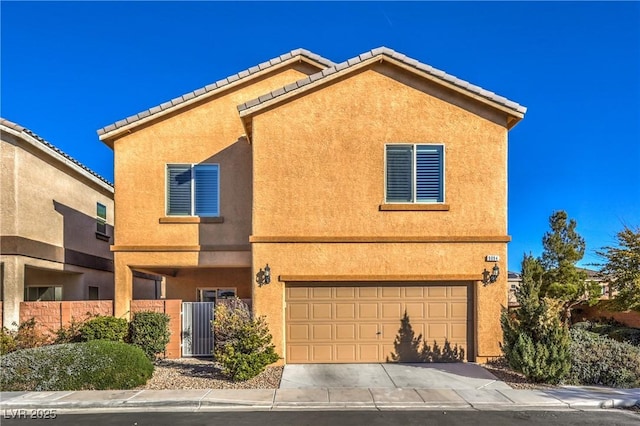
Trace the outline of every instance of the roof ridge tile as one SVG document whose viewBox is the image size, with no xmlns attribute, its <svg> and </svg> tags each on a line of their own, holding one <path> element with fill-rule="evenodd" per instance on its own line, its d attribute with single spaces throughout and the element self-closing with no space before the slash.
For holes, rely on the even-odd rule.
<svg viewBox="0 0 640 426">
<path fill-rule="evenodd" d="M 109 186 L 113 191 L 113 183 L 112 183 L 91 169 L 43 138 L 38 135 L 29 129 L 7 119 L 0 117 L 0 125 L 10 128 L 21 133 L 24 133 L 36 140 L 47 148 L 55 152 L 82 169 Z"/>
<path fill-rule="evenodd" d="M 281 63 L 296 56 L 303 56 L 327 67 L 335 65 L 332 61 L 302 48 L 298 48 L 291 51 L 234 74 L 223 79 L 192 91 L 187 94 L 143 111 L 145 117 L 161 112 L 167 109 L 181 104 L 187 101 L 204 95 L 209 92 L 223 87 L 236 81 Z M 134 123 L 141 119 L 141 112 L 101 128 L 97 131 L 98 135 L 103 135 L 126 125 Z M 181 98 L 183 101 L 176 101 Z M 194 96 L 186 96 L 192 94 Z"/>
</svg>

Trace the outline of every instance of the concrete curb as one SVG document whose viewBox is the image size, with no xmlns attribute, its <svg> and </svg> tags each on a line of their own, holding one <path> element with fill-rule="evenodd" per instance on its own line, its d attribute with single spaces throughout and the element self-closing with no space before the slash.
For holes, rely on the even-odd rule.
<svg viewBox="0 0 640 426">
<path fill-rule="evenodd" d="M 490 411 L 521 410 L 581 410 L 640 407 L 640 389 L 623 390 L 601 389 L 570 389 L 562 388 L 547 390 L 483 389 L 469 390 L 434 389 L 334 388 L 309 388 L 311 389 L 243 390 L 142 391 L 94 391 L 3 393 L 0 410 L 7 413 L 23 410 L 45 409 L 75 412 L 85 410 L 95 410 L 107 412 L 122 411 L 228 411 L 355 410 L 467 410 Z"/>
</svg>

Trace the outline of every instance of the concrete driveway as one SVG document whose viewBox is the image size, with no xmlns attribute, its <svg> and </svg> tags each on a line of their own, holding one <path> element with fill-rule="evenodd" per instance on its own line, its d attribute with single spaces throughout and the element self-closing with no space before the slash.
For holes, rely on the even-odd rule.
<svg viewBox="0 0 640 426">
<path fill-rule="evenodd" d="M 280 389 L 303 388 L 403 388 L 472 390 L 473 389 L 512 389 L 507 384 L 499 380 L 493 375 L 479 365 L 470 363 L 386 363 L 384 364 L 289 364 L 285 366 L 280 385 Z"/>
</svg>

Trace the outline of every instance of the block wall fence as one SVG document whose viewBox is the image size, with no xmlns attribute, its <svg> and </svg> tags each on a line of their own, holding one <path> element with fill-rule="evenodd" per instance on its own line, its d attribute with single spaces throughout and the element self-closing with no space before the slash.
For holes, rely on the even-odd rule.
<svg viewBox="0 0 640 426">
<path fill-rule="evenodd" d="M 72 321 L 81 322 L 95 315 L 108 316 L 113 316 L 113 300 L 101 300 L 99 301 L 69 301 L 47 302 L 20 302 L 20 323 L 24 322 L 34 318 L 39 332 L 45 335 L 52 336 L 54 332 L 63 326 L 69 325 Z M 171 359 L 181 358 L 181 308 L 182 300 L 131 300 L 131 314 L 143 311 L 149 311 L 166 313 L 170 319 L 169 327 L 171 334 L 170 340 L 165 352 L 165 357 Z M 2 318 L 2 305 L 0 301 L 0 318 Z"/>
</svg>

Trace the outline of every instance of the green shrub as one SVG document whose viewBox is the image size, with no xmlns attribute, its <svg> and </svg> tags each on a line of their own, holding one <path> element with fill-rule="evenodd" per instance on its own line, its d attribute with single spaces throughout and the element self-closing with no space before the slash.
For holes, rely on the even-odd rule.
<svg viewBox="0 0 640 426">
<path fill-rule="evenodd" d="M 534 382 L 557 384 L 562 381 L 570 371 L 570 355 L 569 348 L 570 344 L 569 329 L 560 321 L 559 306 L 554 306 L 552 300 L 540 298 L 540 280 L 541 268 L 538 262 L 531 256 L 525 256 L 522 263 L 522 273 L 523 281 L 521 285 L 516 291 L 515 295 L 520 307 L 513 312 L 503 309 L 501 316 L 501 323 L 503 331 L 503 341 L 502 348 L 506 359 L 512 368 L 522 373 L 530 380 Z"/>
<path fill-rule="evenodd" d="M 17 350 L 39 347 L 45 345 L 50 344 L 50 338 L 37 329 L 35 318 L 30 318 L 30 319 L 21 323 L 16 330 L 10 330 L 3 327 L 0 333 L 0 356 Z M 14 321 L 13 326 L 17 325 Z"/>
<path fill-rule="evenodd" d="M 140 347 L 147 355 L 150 360 L 155 360 L 157 355 L 164 352 L 169 341 L 170 337 L 169 323 L 170 319 L 167 314 L 147 311 L 135 313 L 129 325 L 129 342 L 134 345 Z"/>
<path fill-rule="evenodd" d="M 213 326 L 215 346 L 214 353 L 216 359 L 222 366 L 222 372 L 235 381 L 242 381 L 250 379 L 262 372 L 270 364 L 280 359 L 271 341 L 272 337 L 268 330 L 264 317 L 254 318 L 246 304 L 237 298 L 229 305 L 222 303 L 216 305 Z"/>
<path fill-rule="evenodd" d="M 0 361 L 3 367 L 0 373 L 0 391 L 41 391 L 129 389 L 145 384 L 153 372 L 153 365 L 141 349 L 134 346 L 119 342 L 97 340 L 89 342 L 55 345 L 17 351 L 1 357 Z"/>
<path fill-rule="evenodd" d="M 571 332 L 571 344 L 570 348 L 572 361 L 569 383 L 583 385 L 599 385 L 612 387 L 627 388 L 640 387 L 640 348 L 624 343 L 619 342 L 610 338 L 574 328 Z"/>
<path fill-rule="evenodd" d="M 84 323 L 73 318 L 68 325 L 63 325 L 52 333 L 55 335 L 53 344 L 73 343 L 82 341 L 81 339 L 80 330 Z"/>
<path fill-rule="evenodd" d="M 609 337 L 620 342 L 625 342 L 635 346 L 640 346 L 640 329 L 628 327 L 620 327 L 612 330 L 608 333 Z"/>
<path fill-rule="evenodd" d="M 8 353 L 16 350 L 17 346 L 15 339 L 14 333 L 7 329 L 8 328 L 3 327 L 0 331 L 0 355 L 4 355 Z"/>
<path fill-rule="evenodd" d="M 80 339 L 83 341 L 99 340 L 124 341 L 128 334 L 128 328 L 129 326 L 127 320 L 123 318 L 118 318 L 111 316 L 98 316 L 87 321 L 80 327 L 79 331 Z"/>
</svg>

